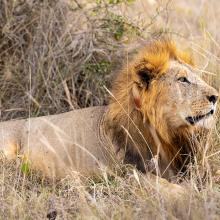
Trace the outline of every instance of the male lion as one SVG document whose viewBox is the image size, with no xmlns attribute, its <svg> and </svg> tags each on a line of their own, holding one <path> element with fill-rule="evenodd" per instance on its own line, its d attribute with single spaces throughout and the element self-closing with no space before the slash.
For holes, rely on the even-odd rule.
<svg viewBox="0 0 220 220">
<path fill-rule="evenodd" d="M 192 59 L 188 54 L 178 50 L 173 42 L 168 40 L 150 42 L 118 75 L 113 85 L 111 103 L 107 106 L 86 108 L 57 115 L 47 116 L 22 120 L 9 121 L 0 123 L 0 148 L 8 158 L 22 157 L 29 161 L 32 167 L 42 171 L 46 176 L 64 177 L 73 171 L 77 171 L 84 175 L 98 174 L 104 168 L 114 168 L 118 162 L 135 165 L 138 169 L 144 172 L 152 170 L 161 176 L 169 178 L 184 170 L 197 148 L 197 141 L 194 136 L 201 128 L 209 129 L 212 125 L 218 94 L 216 90 L 208 85 L 198 76 L 198 72 L 194 67 Z"/>
</svg>

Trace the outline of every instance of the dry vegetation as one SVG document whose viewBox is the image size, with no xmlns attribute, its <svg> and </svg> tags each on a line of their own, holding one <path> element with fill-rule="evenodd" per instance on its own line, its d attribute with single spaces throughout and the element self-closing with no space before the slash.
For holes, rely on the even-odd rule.
<svg viewBox="0 0 220 220">
<path fill-rule="evenodd" d="M 63 112 L 76 108 L 106 104 L 108 95 L 103 86 L 109 87 L 115 70 L 119 68 L 120 64 L 126 61 L 135 48 L 145 43 L 147 39 L 156 38 L 162 35 L 170 35 L 185 47 L 191 47 L 200 68 L 204 70 L 204 78 L 218 88 L 219 84 L 220 36 L 218 28 L 220 17 L 220 2 L 214 0 L 206 1 L 194 0 L 180 1 L 175 3 L 169 0 L 162 1 L 150 0 L 102 0 L 80 1 L 72 0 L 68 1 L 60 0 L 0 0 L 0 120 L 6 120 L 15 118 L 32 117 Z M 130 168 L 126 174 L 109 176 L 105 175 L 99 179 L 80 179 L 75 175 L 60 181 L 53 181 L 41 178 L 37 172 L 25 172 L 19 161 L 11 162 L 1 159 L 0 178 L 0 219 L 119 219 L 220 219 L 220 186 L 219 129 L 219 120 L 209 139 L 209 146 L 201 146 L 201 156 L 191 171 L 191 176 L 181 183 L 186 190 L 185 196 L 172 196 L 172 191 L 161 193 L 159 185 Z"/>
</svg>

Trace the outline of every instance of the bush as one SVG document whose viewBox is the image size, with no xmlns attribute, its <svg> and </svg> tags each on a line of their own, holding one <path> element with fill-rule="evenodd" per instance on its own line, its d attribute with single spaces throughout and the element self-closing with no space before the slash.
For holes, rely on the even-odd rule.
<svg viewBox="0 0 220 220">
<path fill-rule="evenodd" d="M 85 10 L 85 6 L 80 5 L 76 0 L 69 3 L 62 1 L 47 0 L 43 1 L 24 1 L 20 4 L 19 1 L 8 1 L 0 0 L 0 85 L 1 91 L 0 95 L 1 115 L 2 120 L 21 117 L 36 116 L 59 113 L 75 108 L 106 104 L 108 95 L 103 86 L 104 85 L 108 86 L 115 66 L 119 63 L 118 59 L 123 51 L 120 41 L 125 35 L 133 35 L 139 32 L 129 32 L 129 30 L 135 30 L 135 25 L 128 22 L 121 16 L 115 14 L 109 9 L 120 2 L 116 2 L 96 1 L 90 8 Z"/>
</svg>

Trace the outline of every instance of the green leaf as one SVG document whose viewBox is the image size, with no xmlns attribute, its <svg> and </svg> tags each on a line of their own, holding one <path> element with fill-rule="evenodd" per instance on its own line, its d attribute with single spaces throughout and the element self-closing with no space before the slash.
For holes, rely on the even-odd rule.
<svg viewBox="0 0 220 220">
<path fill-rule="evenodd" d="M 29 165 L 28 161 L 24 161 L 26 162 L 23 162 L 21 166 L 21 170 L 24 174 L 28 175 L 30 172 L 30 163 Z"/>
</svg>

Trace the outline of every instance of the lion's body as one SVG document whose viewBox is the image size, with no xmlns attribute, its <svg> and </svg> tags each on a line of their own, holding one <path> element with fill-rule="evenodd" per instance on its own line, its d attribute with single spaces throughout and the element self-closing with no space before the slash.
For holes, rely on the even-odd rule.
<svg viewBox="0 0 220 220">
<path fill-rule="evenodd" d="M 0 147 L 8 158 L 16 157 L 18 154 L 28 160 L 33 167 L 42 171 L 47 175 L 62 177 L 73 171 L 77 171 L 83 174 L 96 174 L 104 168 L 113 168 L 116 162 L 133 164 L 143 172 L 150 170 L 162 176 L 169 178 L 183 170 L 197 149 L 197 141 L 194 135 L 202 127 L 210 127 L 216 105 L 218 92 L 199 78 L 194 68 L 190 56 L 177 50 L 171 41 L 156 41 L 148 46 L 131 62 L 119 73 L 113 85 L 111 103 L 106 107 L 94 107 L 62 114 L 11 122 L 0 123 Z"/>
<path fill-rule="evenodd" d="M 17 155 L 26 159 L 28 158 L 32 167 L 43 172 L 47 176 L 65 177 L 68 174 L 73 171 L 79 172 L 83 175 L 87 175 L 98 174 L 102 168 L 111 166 L 110 157 L 106 147 L 107 143 L 102 133 L 102 123 L 103 115 L 106 110 L 106 107 L 93 107 L 80 110 L 76 110 L 61 114 L 50 116 L 46 116 L 24 120 L 20 120 L 0 123 L 0 146 L 4 151 L 7 157 L 12 159 L 16 157 Z"/>
</svg>

